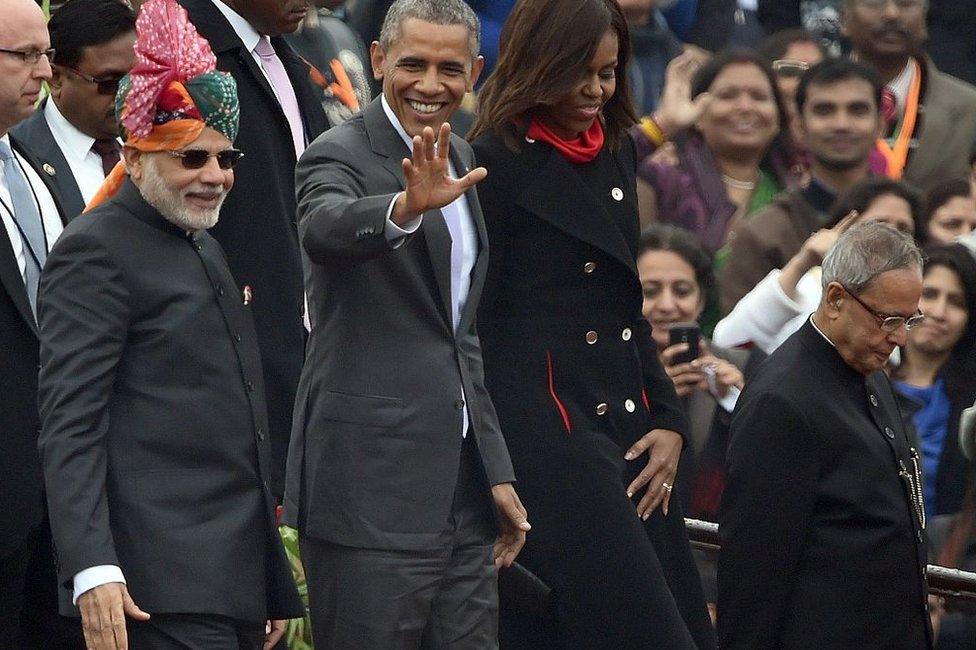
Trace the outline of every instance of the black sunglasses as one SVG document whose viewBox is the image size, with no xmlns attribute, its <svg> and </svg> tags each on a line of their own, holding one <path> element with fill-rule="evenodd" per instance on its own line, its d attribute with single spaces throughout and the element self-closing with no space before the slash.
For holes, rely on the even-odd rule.
<svg viewBox="0 0 976 650">
<path fill-rule="evenodd" d="M 232 169 L 240 160 L 245 154 L 238 149 L 227 149 L 217 153 L 211 153 L 205 150 L 199 149 L 189 149 L 181 151 L 167 151 L 168 154 L 181 159 L 182 165 L 185 169 L 194 170 L 200 169 L 204 167 L 212 157 L 216 157 L 219 168 L 225 170 Z"/>
<path fill-rule="evenodd" d="M 80 78 L 90 83 L 96 84 L 96 90 L 98 94 L 105 95 L 116 95 L 122 77 L 118 76 L 104 77 L 94 77 L 84 73 L 70 66 L 59 66 L 68 70 Z"/>
</svg>

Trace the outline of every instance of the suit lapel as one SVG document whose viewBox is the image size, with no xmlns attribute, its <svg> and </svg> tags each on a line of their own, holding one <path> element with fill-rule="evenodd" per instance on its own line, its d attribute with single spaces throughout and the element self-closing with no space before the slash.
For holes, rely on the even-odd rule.
<svg viewBox="0 0 976 650">
<path fill-rule="evenodd" d="M 37 325 L 29 303 L 26 289 L 9 237 L 5 228 L 0 228 L 0 283 L 35 336 L 38 335 Z"/>
<path fill-rule="evenodd" d="M 528 145 L 535 155 L 525 156 L 526 169 L 524 173 L 531 178 L 515 201 L 517 205 L 529 211 L 569 235 L 598 248 L 619 261 L 636 275 L 636 267 L 633 254 L 624 239 L 616 222 L 590 188 L 578 180 L 576 170 L 552 148 L 542 144 Z M 567 178 L 577 181 L 581 191 L 573 193 L 570 199 L 563 190 Z"/>
<path fill-rule="evenodd" d="M 929 175 L 934 167 L 943 163 L 943 154 L 950 139 L 955 137 L 956 131 L 951 125 L 961 117 L 952 113 L 945 100 L 947 95 L 951 97 L 951 91 L 946 93 L 936 70 L 926 62 L 926 88 L 924 102 L 920 108 L 922 123 L 920 131 L 916 135 L 917 145 L 911 153 L 908 165 L 911 169 L 911 175 L 916 178 L 923 178 Z"/>
<path fill-rule="evenodd" d="M 33 115 L 11 132 L 12 137 L 27 146 L 36 157 L 36 170 L 49 186 L 54 188 L 65 212 L 73 216 L 81 213 L 85 206 L 84 199 L 62 150 L 55 140 L 44 114 L 44 103 L 42 103 Z M 46 182 L 53 179 L 52 183 Z"/>
<path fill-rule="evenodd" d="M 442 316 L 449 331 L 453 330 L 451 314 L 451 275 L 450 264 L 451 236 L 440 210 L 433 210 L 424 213 L 420 230 L 427 248 L 427 253 L 434 275 Z M 372 151 L 385 158 L 382 165 L 396 180 L 401 189 L 405 187 L 405 180 L 400 162 L 410 154 L 406 144 L 389 121 L 384 111 L 379 96 L 363 110 L 364 123 Z"/>
<path fill-rule="evenodd" d="M 41 163 L 37 160 L 31 152 L 21 145 L 19 141 L 11 135 L 11 143 L 14 150 L 24 158 L 35 171 L 48 191 L 54 203 L 63 227 L 69 222 L 62 204 L 59 191 L 48 174 L 43 171 Z"/>
</svg>

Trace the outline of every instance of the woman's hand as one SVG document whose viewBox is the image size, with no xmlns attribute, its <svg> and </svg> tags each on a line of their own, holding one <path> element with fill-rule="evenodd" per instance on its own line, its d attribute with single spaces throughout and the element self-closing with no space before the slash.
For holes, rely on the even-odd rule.
<svg viewBox="0 0 976 650">
<path fill-rule="evenodd" d="M 687 351 L 688 343 L 681 343 L 665 348 L 661 353 L 661 362 L 666 372 L 673 381 L 677 395 L 682 398 L 697 390 L 707 390 L 708 386 L 706 377 L 700 366 L 696 366 L 694 362 L 674 364 L 674 357 Z"/>
<path fill-rule="evenodd" d="M 665 429 L 654 429 L 647 433 L 631 447 L 625 455 L 625 459 L 629 461 L 648 451 L 648 463 L 627 488 L 628 497 L 632 497 L 639 490 L 646 485 L 647 489 L 637 506 L 637 515 L 646 521 L 659 504 L 665 517 L 668 512 L 668 507 L 672 493 L 683 441 L 678 433 Z"/>
<path fill-rule="evenodd" d="M 780 287 L 791 300 L 796 300 L 796 287 L 800 280 L 810 269 L 821 264 L 827 253 L 846 230 L 857 221 L 860 215 L 857 211 L 851 211 L 833 227 L 822 229 L 812 234 L 782 270 L 779 280 Z"/>
<path fill-rule="evenodd" d="M 694 76 L 698 70 L 708 59 L 708 54 L 695 48 L 687 50 L 670 62 L 667 67 L 665 83 L 659 108 L 652 116 L 657 125 L 669 139 L 696 123 L 706 109 L 712 98 L 706 91 L 693 99 L 691 87 Z"/>
<path fill-rule="evenodd" d="M 727 395 L 730 388 L 734 387 L 740 390 L 744 389 L 744 375 L 735 365 L 725 360 L 709 355 L 705 355 L 691 362 L 691 365 L 697 368 L 703 369 L 707 367 L 714 369 L 715 386 L 718 399 L 724 398 Z"/>
</svg>

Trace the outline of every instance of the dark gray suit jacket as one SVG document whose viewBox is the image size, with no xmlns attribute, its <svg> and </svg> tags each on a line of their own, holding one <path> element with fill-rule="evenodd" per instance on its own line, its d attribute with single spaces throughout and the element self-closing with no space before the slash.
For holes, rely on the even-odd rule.
<svg viewBox="0 0 976 650">
<path fill-rule="evenodd" d="M 250 310 L 244 306 L 219 244 L 205 232 L 190 236 L 164 219 L 128 180 L 116 198 L 69 224 L 48 258 L 39 289 L 41 453 L 61 584 L 68 588 L 77 571 L 108 563 L 122 568 L 135 602 L 150 613 L 218 614 L 248 621 L 300 616 L 303 611 L 275 525 L 269 481 L 272 461 L 260 357 Z"/>
<path fill-rule="evenodd" d="M 50 177 L 57 192 L 57 196 L 69 220 L 82 213 L 85 206 L 85 202 L 68 163 L 60 147 L 52 134 L 44 114 L 45 103 L 43 102 L 32 115 L 11 129 L 11 134 L 30 150 L 42 165 L 42 172 Z"/>
<path fill-rule="evenodd" d="M 285 503 L 286 521 L 312 537 L 359 548 L 426 549 L 448 526 L 460 458 L 463 387 L 470 416 L 469 436 L 474 436 L 490 484 L 513 481 L 512 465 L 484 382 L 480 344 L 474 322 L 487 267 L 487 237 L 475 189 L 465 194 L 481 245 L 457 333 L 452 330 L 450 298 L 450 235 L 439 210 L 426 213 L 420 230 L 394 250 L 384 236 L 387 208 L 404 186 L 400 160 L 410 154 L 376 99 L 361 114 L 321 136 L 303 155 L 297 170 L 300 232 L 309 270 L 308 297 L 313 326 L 297 401 L 289 456 Z M 452 160 L 459 175 L 475 165 L 472 150 L 462 139 L 452 136 Z"/>
</svg>

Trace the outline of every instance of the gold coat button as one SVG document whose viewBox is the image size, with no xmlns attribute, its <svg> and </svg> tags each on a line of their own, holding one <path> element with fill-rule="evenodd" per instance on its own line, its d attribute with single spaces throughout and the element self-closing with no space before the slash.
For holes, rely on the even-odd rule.
<svg viewBox="0 0 976 650">
<path fill-rule="evenodd" d="M 619 202 L 624 198 L 624 194 L 622 190 L 618 187 L 614 187 L 611 191 L 611 195 L 614 200 Z"/>
<path fill-rule="evenodd" d="M 595 344 L 598 340 L 598 332 L 590 330 L 586 333 L 585 338 L 587 343 L 591 345 Z"/>
<path fill-rule="evenodd" d="M 621 333 L 621 336 L 622 340 L 627 341 L 631 340 L 632 336 L 632 330 L 629 328 L 624 328 Z"/>
<path fill-rule="evenodd" d="M 630 399 L 627 399 L 624 404 L 625 408 L 629 413 L 633 413 L 636 409 L 636 405 L 634 401 Z"/>
<path fill-rule="evenodd" d="M 596 408 L 596 412 L 598 416 L 602 416 L 606 414 L 608 410 L 608 405 L 605 403 L 599 403 Z"/>
<path fill-rule="evenodd" d="M 583 267 L 584 273 L 589 274 L 593 273 L 597 266 L 595 262 L 590 261 L 585 263 Z"/>
</svg>

